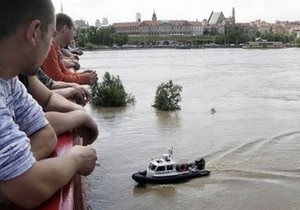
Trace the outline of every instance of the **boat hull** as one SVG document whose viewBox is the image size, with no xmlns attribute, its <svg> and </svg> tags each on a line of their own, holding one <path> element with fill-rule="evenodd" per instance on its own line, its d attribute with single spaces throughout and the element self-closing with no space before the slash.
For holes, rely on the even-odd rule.
<svg viewBox="0 0 300 210">
<path fill-rule="evenodd" d="M 208 170 L 202 169 L 204 170 L 191 171 L 191 170 L 186 173 L 184 173 L 172 176 L 156 177 L 147 177 L 146 174 L 146 169 L 145 171 L 137 172 L 132 175 L 132 179 L 139 183 L 140 184 L 160 184 L 177 183 L 187 181 L 187 180 L 195 178 L 204 176 L 208 176 L 210 173 L 210 171 Z"/>
</svg>

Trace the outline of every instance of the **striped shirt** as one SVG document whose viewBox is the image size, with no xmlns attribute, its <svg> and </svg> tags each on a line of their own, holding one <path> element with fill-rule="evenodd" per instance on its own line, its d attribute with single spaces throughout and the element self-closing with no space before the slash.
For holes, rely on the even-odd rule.
<svg viewBox="0 0 300 210">
<path fill-rule="evenodd" d="M 45 119 L 43 110 L 27 91 L 23 84 L 15 77 L 15 78 L 7 80 L 0 79 L 0 181 L 10 180 L 24 173 L 30 169 L 36 160 L 35 159 L 31 151 L 30 140 L 28 137 L 40 129 L 46 126 L 49 122 Z"/>
</svg>

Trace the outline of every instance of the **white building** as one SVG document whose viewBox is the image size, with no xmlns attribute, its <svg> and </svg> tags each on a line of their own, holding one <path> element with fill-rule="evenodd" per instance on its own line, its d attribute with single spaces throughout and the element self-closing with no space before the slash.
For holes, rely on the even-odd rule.
<svg viewBox="0 0 300 210">
<path fill-rule="evenodd" d="M 108 24 L 108 19 L 105 17 L 103 17 L 102 20 L 102 24 L 103 26 L 107 26 Z"/>
<path fill-rule="evenodd" d="M 141 13 L 136 13 L 136 22 L 141 22 Z"/>
<path fill-rule="evenodd" d="M 95 25 L 98 29 L 99 28 L 101 27 L 101 23 L 98 18 L 95 23 Z"/>
</svg>

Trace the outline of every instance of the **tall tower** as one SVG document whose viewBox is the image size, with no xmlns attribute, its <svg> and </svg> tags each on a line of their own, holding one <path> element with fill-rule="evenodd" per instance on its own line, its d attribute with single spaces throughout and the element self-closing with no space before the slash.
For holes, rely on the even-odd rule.
<svg viewBox="0 0 300 210">
<path fill-rule="evenodd" d="M 232 13 L 232 23 L 235 24 L 235 8 L 233 6 Z"/>
<path fill-rule="evenodd" d="M 98 29 L 99 28 L 101 27 L 101 23 L 99 19 L 97 19 L 95 23 L 95 25 Z"/>
<path fill-rule="evenodd" d="M 107 27 L 108 23 L 108 18 L 106 17 L 102 17 L 102 25 L 106 25 Z"/>
<path fill-rule="evenodd" d="M 136 13 L 136 22 L 141 22 L 141 13 Z"/>
<path fill-rule="evenodd" d="M 152 21 L 157 21 L 157 17 L 154 9 L 152 17 Z"/>
<path fill-rule="evenodd" d="M 61 13 L 63 13 L 63 5 L 62 0 L 61 1 Z"/>
</svg>

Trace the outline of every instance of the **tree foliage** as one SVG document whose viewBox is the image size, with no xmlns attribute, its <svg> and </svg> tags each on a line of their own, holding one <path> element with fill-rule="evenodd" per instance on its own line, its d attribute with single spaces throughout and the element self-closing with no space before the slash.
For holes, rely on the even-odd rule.
<svg viewBox="0 0 300 210">
<path fill-rule="evenodd" d="M 79 46 L 85 46 L 89 43 L 97 45 L 110 46 L 116 45 L 121 46 L 127 43 L 128 39 L 129 38 L 125 35 L 120 34 L 116 33 L 112 27 L 98 28 L 94 26 L 91 26 L 87 28 L 80 29 L 78 33 L 78 42 Z"/>
<path fill-rule="evenodd" d="M 295 46 L 300 47 L 300 38 L 296 38 L 294 42 Z"/>
<path fill-rule="evenodd" d="M 135 98 L 132 94 L 127 94 L 123 85 L 118 75 L 117 77 L 116 77 L 106 72 L 103 77 L 103 81 L 100 83 L 98 83 L 91 88 L 92 100 L 92 104 L 96 106 L 105 107 L 115 107 L 124 106 L 135 103 Z"/>
<path fill-rule="evenodd" d="M 255 39 L 253 34 L 250 32 L 248 32 L 243 29 L 236 26 L 235 27 L 227 29 L 225 36 L 225 44 L 228 43 L 232 44 L 236 44 L 245 43 Z"/>
<path fill-rule="evenodd" d="M 169 80 L 169 82 L 159 85 L 156 91 L 155 101 L 153 107 L 157 108 L 157 109 L 165 111 L 169 111 L 180 110 L 181 108 L 179 104 L 177 103 L 181 102 L 182 98 L 181 99 L 182 86 L 174 84 L 173 84 L 172 80 Z"/>
<path fill-rule="evenodd" d="M 273 33 L 263 33 L 265 34 L 261 34 L 260 38 L 264 40 L 271 41 L 280 41 L 284 43 L 289 43 L 294 41 L 295 40 L 295 36 L 293 35 L 284 35 Z"/>
</svg>

